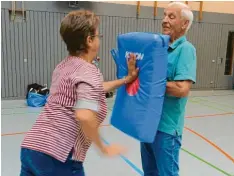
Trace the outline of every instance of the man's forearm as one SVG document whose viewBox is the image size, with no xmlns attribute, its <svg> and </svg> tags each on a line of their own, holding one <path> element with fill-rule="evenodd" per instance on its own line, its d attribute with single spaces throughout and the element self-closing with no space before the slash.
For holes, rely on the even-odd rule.
<svg viewBox="0 0 234 176">
<path fill-rule="evenodd" d="M 187 96 L 189 92 L 189 88 L 181 84 L 184 84 L 181 82 L 167 82 L 166 89 L 166 93 L 172 96 L 179 97 L 185 97 Z"/>
</svg>

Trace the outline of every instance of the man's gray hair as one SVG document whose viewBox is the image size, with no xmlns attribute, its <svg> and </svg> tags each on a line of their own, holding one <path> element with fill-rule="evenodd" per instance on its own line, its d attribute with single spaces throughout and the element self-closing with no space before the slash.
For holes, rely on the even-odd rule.
<svg viewBox="0 0 234 176">
<path fill-rule="evenodd" d="M 194 16 L 193 17 L 193 13 L 192 11 L 189 7 L 189 5 L 188 7 L 185 3 L 179 2 L 171 2 L 173 3 L 169 3 L 168 6 L 169 7 L 175 6 L 180 8 L 181 10 L 181 16 L 187 20 L 189 20 L 189 22 L 188 26 L 186 30 L 186 34 L 187 32 L 190 28 L 192 24 Z"/>
</svg>

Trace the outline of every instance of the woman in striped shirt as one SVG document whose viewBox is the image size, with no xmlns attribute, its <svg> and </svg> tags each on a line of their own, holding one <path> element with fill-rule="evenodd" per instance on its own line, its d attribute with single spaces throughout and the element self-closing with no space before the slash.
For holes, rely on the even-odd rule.
<svg viewBox="0 0 234 176">
<path fill-rule="evenodd" d="M 98 128 L 105 118 L 107 114 L 107 108 L 105 100 L 105 92 L 109 91 L 127 83 L 134 81 L 138 75 L 138 70 L 135 65 L 136 61 L 135 56 L 131 55 L 128 65 L 128 74 L 125 78 L 107 82 L 103 82 L 102 76 L 98 68 L 92 63 L 98 52 L 99 48 L 99 41 L 100 35 L 98 30 L 99 20 L 95 14 L 89 11 L 81 10 L 69 13 L 62 21 L 60 29 L 60 34 L 66 45 L 70 55 L 57 65 L 53 72 L 49 98 L 44 108 L 32 128 L 25 137 L 21 146 L 21 176 L 84 176 L 83 163 L 88 149 L 93 141 L 102 153 L 108 156 L 114 156 L 122 153 L 122 148 L 116 145 L 105 146 L 102 142 L 99 135 Z"/>
</svg>

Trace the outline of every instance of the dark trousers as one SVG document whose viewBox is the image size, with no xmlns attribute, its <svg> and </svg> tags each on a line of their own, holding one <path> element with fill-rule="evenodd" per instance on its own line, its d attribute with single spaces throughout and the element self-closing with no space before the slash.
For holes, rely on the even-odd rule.
<svg viewBox="0 0 234 176">
<path fill-rule="evenodd" d="M 28 149 L 22 148 L 21 151 L 21 169 L 20 176 L 85 176 L 83 167 L 83 163 L 71 160 L 72 153 L 71 155 L 71 152 L 66 162 L 64 163 L 50 156 L 43 153 Z"/>
</svg>

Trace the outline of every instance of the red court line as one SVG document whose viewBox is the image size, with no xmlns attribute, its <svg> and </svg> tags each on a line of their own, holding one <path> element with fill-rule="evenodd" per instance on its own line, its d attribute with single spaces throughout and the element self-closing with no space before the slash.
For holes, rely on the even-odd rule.
<svg viewBox="0 0 234 176">
<path fill-rule="evenodd" d="M 9 136 L 22 135 L 28 133 L 26 132 L 18 132 L 14 133 L 9 133 L 1 134 L 1 136 Z M 101 125 L 101 127 L 107 127 L 112 125 L 109 124 L 105 124 Z"/>
<path fill-rule="evenodd" d="M 185 127 L 185 129 L 201 138 L 202 139 L 215 148 L 229 159 L 234 163 L 234 158 L 229 155 L 229 154 L 224 151 L 214 143 L 205 137 L 193 130 L 187 127 Z M 227 115 L 234 114 L 234 113 L 230 112 L 232 113 L 215 114 L 206 115 L 194 116 L 188 116 L 185 118 L 190 118 L 205 117 L 214 116 Z M 1 136 L 11 136 L 25 134 L 28 132 L 18 132 L 16 133 L 11 133 L 1 134 Z M 101 125 L 101 127 L 107 127 L 112 125 L 109 124 L 105 124 Z"/>
<path fill-rule="evenodd" d="M 214 143 L 202 135 L 191 129 L 187 127 L 184 127 L 185 129 L 199 137 L 205 141 L 216 149 L 224 155 L 234 163 L 234 158 L 227 153 Z"/>
<path fill-rule="evenodd" d="M 26 134 L 28 132 L 19 132 L 15 133 L 9 133 L 1 134 L 1 136 L 12 136 L 17 135 Z"/>
<path fill-rule="evenodd" d="M 201 115 L 195 116 L 187 116 L 184 118 L 193 118 L 206 117 L 219 116 L 226 115 L 230 115 L 234 114 L 233 112 L 227 112 L 229 113 L 214 114 Z M 11 133 L 1 134 L 1 136 L 10 136 L 24 134 L 27 132 L 18 132 L 16 133 Z M 101 127 L 110 126 L 109 124 L 103 124 L 105 125 L 101 125 Z"/>
<path fill-rule="evenodd" d="M 193 130 L 187 127 L 184 127 L 185 129 L 199 137 L 205 141 L 220 152 L 224 155 L 234 163 L 234 158 L 227 153 L 219 147 L 214 143 L 205 137 Z M 0 136 L 11 136 L 25 134 L 28 132 L 19 132 L 17 133 L 9 133 L 3 134 Z M 101 127 L 108 127 L 112 125 L 109 124 L 103 124 L 105 125 L 101 125 Z"/>
</svg>

